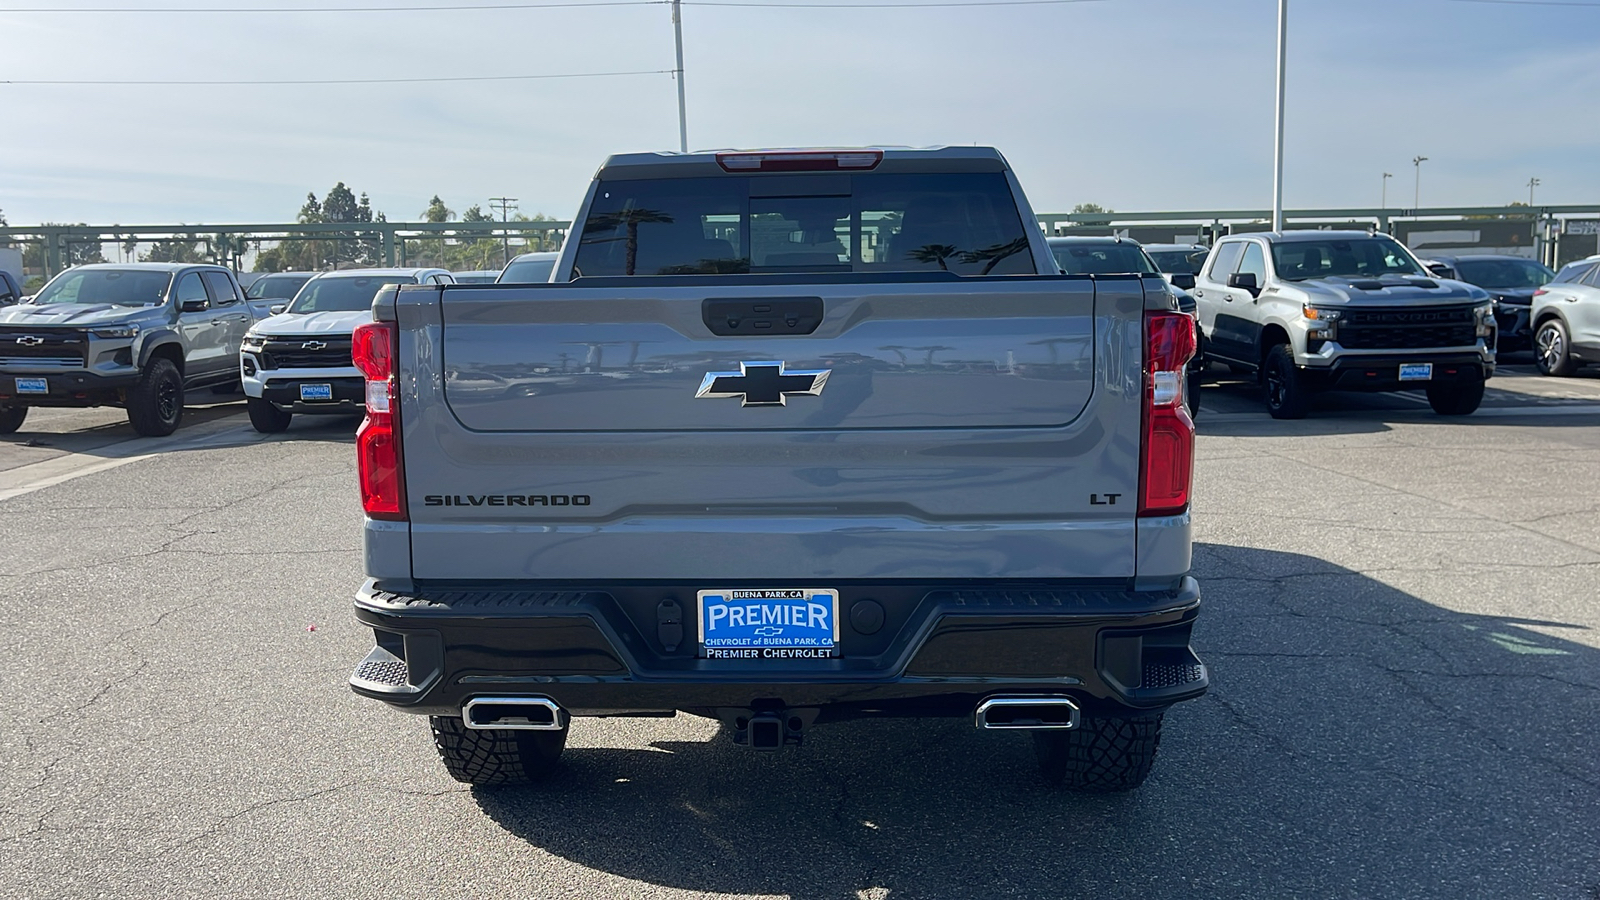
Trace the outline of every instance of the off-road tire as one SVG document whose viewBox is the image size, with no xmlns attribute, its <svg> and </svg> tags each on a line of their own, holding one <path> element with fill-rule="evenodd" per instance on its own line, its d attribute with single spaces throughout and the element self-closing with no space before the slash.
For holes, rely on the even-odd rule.
<svg viewBox="0 0 1600 900">
<path fill-rule="evenodd" d="M 457 781 L 482 787 L 528 784 L 545 778 L 555 769 L 566 742 L 568 730 L 550 731 L 518 730 L 469 730 L 459 717 L 430 717 L 435 746 L 448 773 Z"/>
<path fill-rule="evenodd" d="M 283 432 L 287 429 L 293 417 L 293 413 L 279 409 L 269 401 L 262 398 L 246 397 L 247 412 L 253 428 L 258 432 L 267 434 Z"/>
<path fill-rule="evenodd" d="M 1200 366 L 1194 366 L 1186 373 L 1185 396 L 1185 404 L 1190 414 L 1191 420 L 1197 419 L 1200 408 L 1200 393 L 1203 382 L 1204 369 Z"/>
<path fill-rule="evenodd" d="M 1426 388 L 1426 394 L 1431 407 L 1438 415 L 1455 416 L 1469 415 L 1477 410 L 1484 396 L 1485 383 L 1481 380 L 1431 384 Z"/>
<path fill-rule="evenodd" d="M 1563 322 L 1557 318 L 1550 318 L 1539 325 L 1532 340 L 1532 347 L 1537 368 L 1543 375 L 1563 377 L 1572 375 L 1579 366 L 1572 358 L 1570 336 Z"/>
<path fill-rule="evenodd" d="M 1262 365 L 1261 378 L 1268 413 L 1275 419 L 1300 419 L 1305 417 L 1310 409 L 1313 393 L 1305 378 L 1295 365 L 1291 348 L 1288 344 L 1277 344 L 1269 350 Z"/>
<path fill-rule="evenodd" d="M 1108 793 L 1134 790 L 1144 783 L 1152 768 L 1159 743 L 1163 714 L 1157 713 L 1127 718 L 1083 717 L 1078 727 L 1070 730 L 1042 730 L 1033 733 L 1040 772 L 1048 782 L 1081 792 Z"/>
<path fill-rule="evenodd" d="M 0 405 L 0 434 L 13 434 L 20 428 L 27 416 L 29 407 L 21 406 Z"/>
<path fill-rule="evenodd" d="M 146 365 L 138 381 L 127 393 L 127 417 L 134 430 L 143 437 L 166 436 L 174 432 L 181 422 L 184 402 L 184 387 L 182 377 L 176 365 L 165 357 L 154 357 Z"/>
</svg>

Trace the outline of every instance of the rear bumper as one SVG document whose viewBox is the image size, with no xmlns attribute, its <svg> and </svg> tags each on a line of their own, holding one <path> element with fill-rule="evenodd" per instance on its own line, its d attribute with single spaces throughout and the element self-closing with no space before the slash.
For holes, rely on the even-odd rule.
<svg viewBox="0 0 1600 900">
<path fill-rule="evenodd" d="M 694 590 L 678 587 L 515 585 L 478 589 L 447 587 L 395 594 L 366 583 L 356 597 L 356 619 L 374 630 L 376 645 L 349 680 L 354 692 L 418 714 L 455 715 L 474 696 L 539 696 L 553 700 L 574 715 L 626 715 L 771 706 L 815 711 L 819 721 L 871 716 L 969 716 L 983 698 L 997 694 L 1069 695 L 1090 715 L 1159 709 L 1205 693 L 1209 673 L 1189 645 L 1200 602 L 1198 584 L 1187 576 L 1173 591 L 1141 591 L 1002 583 L 900 586 L 919 594 L 909 614 L 871 634 L 858 634 L 847 623 L 841 636 L 842 658 L 821 660 L 709 660 L 696 658 L 693 610 L 686 608 L 677 631 L 653 621 L 642 628 L 633 595 L 672 596 L 693 606 Z"/>
</svg>

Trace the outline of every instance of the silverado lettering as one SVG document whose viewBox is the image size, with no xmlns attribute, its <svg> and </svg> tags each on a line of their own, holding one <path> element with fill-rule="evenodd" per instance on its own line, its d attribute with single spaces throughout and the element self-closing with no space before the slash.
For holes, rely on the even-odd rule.
<svg viewBox="0 0 1600 900">
<path fill-rule="evenodd" d="M 432 507 L 444 506 L 590 506 L 593 499 L 588 495 L 424 495 L 424 505 Z"/>
</svg>

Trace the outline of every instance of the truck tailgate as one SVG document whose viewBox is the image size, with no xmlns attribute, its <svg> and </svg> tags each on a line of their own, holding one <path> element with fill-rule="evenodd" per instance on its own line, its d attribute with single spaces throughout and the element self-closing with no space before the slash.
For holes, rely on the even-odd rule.
<svg viewBox="0 0 1600 900">
<path fill-rule="evenodd" d="M 855 277 L 703 277 L 592 279 L 567 284 L 403 289 L 399 294 L 401 415 L 414 577 L 425 579 L 519 579 L 1126 578 L 1134 575 L 1144 289 L 1136 277 Z M 819 309 L 821 321 L 808 333 L 731 335 L 718 309 L 761 309 L 768 300 L 779 309 Z"/>
</svg>

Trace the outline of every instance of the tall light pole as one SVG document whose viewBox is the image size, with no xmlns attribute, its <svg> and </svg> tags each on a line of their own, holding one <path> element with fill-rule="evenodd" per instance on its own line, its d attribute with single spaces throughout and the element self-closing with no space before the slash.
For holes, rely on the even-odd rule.
<svg viewBox="0 0 1600 900">
<path fill-rule="evenodd" d="M 508 211 L 513 208 L 518 198 L 499 197 L 490 199 L 491 208 L 496 209 L 502 213 L 502 223 L 504 227 L 508 222 Z M 503 227 L 502 231 L 503 257 L 502 269 L 509 264 L 509 236 Z"/>
<path fill-rule="evenodd" d="M 1418 155 L 1414 158 L 1413 162 L 1416 173 L 1415 178 L 1414 211 L 1420 208 L 1420 166 L 1422 162 L 1428 161 L 1428 157 Z"/>
<path fill-rule="evenodd" d="M 680 135 L 680 152 L 687 153 L 686 104 L 684 77 L 683 43 L 681 21 L 681 0 L 672 0 L 672 19 L 675 33 L 676 53 L 676 66 L 675 75 L 677 83 Z"/>
<path fill-rule="evenodd" d="M 1529 191 L 1529 208 L 1533 207 L 1534 203 L 1534 189 L 1542 183 L 1538 177 L 1531 177 L 1527 184 Z"/>
<path fill-rule="evenodd" d="M 1381 209 L 1387 210 L 1386 190 L 1387 192 L 1387 182 L 1390 178 L 1394 177 L 1392 173 L 1383 172 L 1382 175 L 1382 192 Z"/>
<path fill-rule="evenodd" d="M 1283 201 L 1282 196 L 1286 57 L 1287 14 L 1288 0 L 1279 0 L 1278 21 L 1275 138 L 1273 231 L 1282 232 L 1284 228 Z"/>
</svg>

